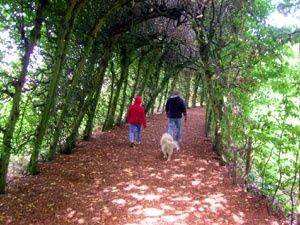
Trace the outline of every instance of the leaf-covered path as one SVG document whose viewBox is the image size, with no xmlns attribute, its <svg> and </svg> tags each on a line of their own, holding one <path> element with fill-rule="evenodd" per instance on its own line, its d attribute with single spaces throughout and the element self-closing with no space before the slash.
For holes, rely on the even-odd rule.
<svg viewBox="0 0 300 225">
<path fill-rule="evenodd" d="M 7 195 L 0 196 L 0 224 L 56 224 L 64 224 L 139 225 L 178 225 L 247 224 L 266 225 L 285 224 L 275 217 L 268 215 L 265 202 L 232 184 L 228 170 L 219 165 L 212 152 L 210 140 L 204 137 L 204 109 L 197 108 L 188 110 L 188 123 L 183 128 L 183 139 L 180 151 L 173 154 L 172 160 L 168 162 L 164 160 L 159 149 L 159 140 L 161 135 L 166 129 L 166 120 L 165 115 L 155 115 L 148 118 L 148 127 L 143 132 L 143 138 L 140 146 L 133 148 L 128 147 L 127 134 L 127 126 L 116 128 L 109 132 L 97 135 L 91 142 L 80 142 L 72 155 L 61 155 L 54 162 L 44 163 L 40 166 L 41 173 L 37 176 L 20 178 L 11 183 Z"/>
</svg>

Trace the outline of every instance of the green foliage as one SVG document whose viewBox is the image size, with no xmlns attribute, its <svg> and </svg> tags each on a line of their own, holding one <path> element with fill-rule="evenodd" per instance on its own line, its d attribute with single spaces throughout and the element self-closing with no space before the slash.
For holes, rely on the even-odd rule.
<svg viewBox="0 0 300 225">
<path fill-rule="evenodd" d="M 224 99 L 223 115 L 222 122 L 223 143 L 226 148 L 225 155 L 229 161 L 233 161 L 233 151 L 231 151 L 231 145 L 239 149 L 238 170 L 245 170 L 245 165 L 247 161 L 247 142 L 251 137 L 253 151 L 251 155 L 251 169 L 250 174 L 246 174 L 247 181 L 261 190 L 263 194 L 269 197 L 274 207 L 281 206 L 288 214 L 295 205 L 291 205 L 291 197 L 295 203 L 300 201 L 296 196 L 300 194 L 296 191 L 300 181 L 297 177 L 299 172 L 299 156 L 300 94 L 299 85 L 300 81 L 299 72 L 299 58 L 291 46 L 298 40 L 296 35 L 290 39 L 285 37 L 284 33 L 290 33 L 290 29 L 280 29 L 268 26 L 262 23 L 272 8 L 267 1 L 256 1 L 256 5 L 252 6 L 251 13 L 255 12 L 255 16 L 231 19 L 242 28 L 238 31 L 233 27 L 227 28 L 226 38 L 222 37 L 225 41 L 232 40 L 223 48 L 223 41 L 216 38 L 213 48 L 217 50 L 212 57 L 214 65 L 213 88 L 215 97 Z M 232 36 L 232 29 L 239 32 Z M 215 122 L 212 126 L 212 132 L 215 127 Z M 216 115 L 213 115 L 214 121 Z"/>
<path fill-rule="evenodd" d="M 299 87 L 300 77 L 296 75 L 299 70 L 298 65 L 293 66 L 289 65 L 288 61 L 291 55 L 290 50 L 285 47 L 287 51 L 285 57 L 286 60 L 274 59 L 271 62 L 278 61 L 274 63 L 269 62 L 267 57 L 251 70 L 247 74 L 252 74 L 253 78 L 259 81 L 255 89 L 248 89 L 248 92 L 243 92 L 239 89 L 231 90 L 230 94 L 233 98 L 232 102 L 238 102 L 240 107 L 238 117 L 235 116 L 231 117 L 232 123 L 232 134 L 236 143 L 243 144 L 243 138 L 241 134 L 251 136 L 254 140 L 253 149 L 254 147 L 252 170 L 252 182 L 259 186 L 264 194 L 277 200 L 271 203 L 284 208 L 288 213 L 291 209 L 290 198 L 290 189 L 294 178 L 297 173 L 297 166 L 300 160 L 296 161 L 299 153 L 299 134 L 300 116 Z"/>
</svg>

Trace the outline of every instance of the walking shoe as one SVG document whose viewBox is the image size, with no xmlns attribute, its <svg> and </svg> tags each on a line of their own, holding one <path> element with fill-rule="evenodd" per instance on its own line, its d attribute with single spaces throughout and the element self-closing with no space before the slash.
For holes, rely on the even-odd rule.
<svg viewBox="0 0 300 225">
<path fill-rule="evenodd" d="M 132 141 L 129 146 L 132 147 L 134 147 L 134 143 Z"/>
<path fill-rule="evenodd" d="M 134 143 L 137 145 L 138 145 L 141 143 L 139 142 Z"/>
</svg>

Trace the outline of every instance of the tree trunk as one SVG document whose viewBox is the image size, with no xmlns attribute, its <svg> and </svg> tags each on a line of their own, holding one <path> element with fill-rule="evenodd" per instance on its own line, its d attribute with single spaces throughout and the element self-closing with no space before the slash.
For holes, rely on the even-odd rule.
<svg viewBox="0 0 300 225">
<path fill-rule="evenodd" d="M 185 77 L 186 81 L 185 94 L 185 99 L 186 107 L 189 108 L 190 108 L 190 97 L 191 81 L 191 75 L 189 74 L 188 73 Z"/>
<path fill-rule="evenodd" d="M 237 168 L 238 152 L 237 153 L 238 149 L 234 149 L 236 148 L 232 149 L 233 151 L 234 156 L 233 163 L 233 175 L 232 173 L 233 180 L 233 184 L 236 185 L 237 185 Z"/>
<path fill-rule="evenodd" d="M 108 121 L 108 118 L 110 114 L 111 108 L 110 106 L 112 105 L 114 89 L 115 83 L 116 75 L 114 67 L 114 61 L 111 61 L 110 66 L 110 70 L 112 78 L 111 79 L 111 85 L 110 96 L 107 108 L 106 118 L 103 125 L 102 130 L 103 132 L 105 128 Z"/>
<path fill-rule="evenodd" d="M 250 173 L 251 167 L 251 161 L 253 148 L 252 150 L 252 139 L 253 138 L 249 137 L 246 150 L 246 157 L 245 174 L 245 182 L 247 187 L 248 181 L 248 177 Z"/>
<path fill-rule="evenodd" d="M 130 55 L 128 52 L 128 51 L 124 45 L 123 50 L 121 50 L 120 58 L 121 62 L 121 73 L 126 73 L 124 74 L 125 80 L 123 90 L 121 103 L 120 108 L 119 116 L 117 120 L 117 124 L 121 125 L 123 118 L 125 104 L 127 103 L 126 99 L 127 95 L 126 92 L 128 84 L 129 74 L 130 59 Z"/>
<path fill-rule="evenodd" d="M 297 206 L 298 204 L 297 215 L 297 225 L 300 225 L 300 165 L 298 162 L 298 196 L 297 200 L 298 198 L 298 202 Z M 300 142 L 299 144 L 298 155 L 298 160 L 299 158 L 300 146 Z"/>
<path fill-rule="evenodd" d="M 159 112 L 161 107 L 162 107 L 162 111 L 161 109 L 162 113 L 164 110 L 164 101 L 165 93 L 168 93 L 169 80 L 168 80 L 165 88 L 166 90 L 165 92 L 160 94 L 159 104 L 158 105 L 157 112 Z"/>
<path fill-rule="evenodd" d="M 142 81 L 140 82 L 141 86 L 139 88 L 138 86 L 138 91 L 137 95 L 141 96 L 143 94 L 146 87 L 146 83 L 147 84 L 150 77 L 151 71 L 151 67 L 150 65 L 147 69 L 146 67 L 146 71 L 144 72 Z"/>
<path fill-rule="evenodd" d="M 86 114 L 87 118 L 87 120 L 84 131 L 83 132 L 83 140 L 84 140 L 88 141 L 90 138 L 92 134 L 93 128 L 94 118 L 96 110 L 98 103 L 99 97 L 101 92 L 101 88 L 97 88 L 96 91 L 96 92 L 88 107 Z M 99 64 L 95 70 L 95 66 L 98 64 L 95 62 L 99 61 L 101 62 L 101 60 L 102 56 L 99 57 L 99 52 L 95 49 L 91 57 L 90 69 L 89 70 L 91 74 L 98 73 L 101 66 Z M 87 91 L 88 91 L 90 87 L 89 86 Z"/>
<path fill-rule="evenodd" d="M 108 106 L 110 109 L 106 119 L 105 126 L 103 127 L 103 131 L 106 131 L 110 129 L 114 126 L 115 118 L 116 111 L 118 102 L 123 84 L 125 84 L 127 78 L 126 70 L 122 70 L 124 71 L 121 71 L 120 78 L 117 83 L 116 88 L 115 95 L 114 93 L 113 99 L 111 105 Z"/>
<path fill-rule="evenodd" d="M 203 107 L 205 98 L 206 98 L 206 88 L 204 84 L 204 80 L 202 77 L 201 81 L 202 85 L 201 92 L 200 103 L 200 107 Z"/>
<path fill-rule="evenodd" d="M 172 93 L 174 91 L 178 81 L 179 76 L 177 74 L 179 70 L 177 69 L 172 69 L 169 71 L 164 72 L 167 74 L 171 74 L 169 76 L 169 80 L 167 82 L 165 89 L 163 105 L 162 114 L 165 110 L 165 106 L 168 98 Z M 170 82 L 171 78 L 172 78 L 171 84 Z M 168 84 L 170 83 L 170 85 Z M 170 88 L 168 87 L 170 86 Z"/>
<path fill-rule="evenodd" d="M 149 80 L 151 76 L 151 71 L 152 67 L 149 65 L 148 65 L 142 81 L 141 84 L 141 86 L 138 91 L 138 95 L 142 95 L 143 94 L 145 90 Z M 156 66 L 154 74 L 159 75 L 160 69 L 161 69 L 162 61 L 162 57 L 164 53 L 163 51 L 158 54 L 158 55 L 155 59 L 153 63 L 150 64 L 155 65 L 159 65 L 161 66 Z M 155 77 L 155 75 L 152 76 Z"/>
<path fill-rule="evenodd" d="M 206 85 L 208 90 L 211 103 L 212 113 L 213 111 L 214 125 L 214 135 L 213 148 L 214 150 L 221 159 L 221 163 L 223 164 L 225 160 L 223 152 L 223 145 L 222 141 L 223 137 L 223 133 L 221 124 L 223 115 L 222 106 L 223 108 L 223 103 L 222 96 L 219 89 L 220 89 L 219 85 L 216 83 L 213 85 L 211 78 L 212 77 L 209 70 L 207 70 L 205 74 L 206 74 Z"/>
<path fill-rule="evenodd" d="M 223 154 L 223 148 L 222 139 L 223 133 L 221 125 L 222 116 L 221 107 L 222 107 L 221 102 L 214 100 L 212 106 L 212 108 L 214 115 L 215 126 L 214 137 L 213 147 L 216 153 L 220 156 L 224 155 Z"/>
<path fill-rule="evenodd" d="M 199 86 L 200 86 L 201 76 L 201 74 L 200 73 L 196 73 L 196 75 L 193 88 L 192 103 L 192 107 L 195 108 L 196 106 L 197 99 Z"/>
<path fill-rule="evenodd" d="M 111 19 L 114 14 L 128 1 L 125 0 L 120 0 L 115 2 L 111 8 L 104 17 L 97 20 L 89 36 L 88 37 L 87 44 L 84 49 L 83 52 L 73 76 L 71 84 L 67 92 L 57 124 L 56 131 L 54 135 L 52 143 L 50 147 L 52 149 L 49 151 L 56 151 L 57 144 L 62 130 L 63 122 L 65 115 L 67 111 L 67 106 L 68 106 L 74 91 L 77 85 L 80 75 L 82 71 L 88 55 L 89 54 L 97 35 L 99 31 L 106 26 L 107 21 Z M 28 169 L 30 174 L 37 174 L 37 163 L 39 151 L 39 148 L 34 148 L 34 151 L 31 156 Z"/>
<path fill-rule="evenodd" d="M 124 118 L 125 105 L 127 101 L 126 100 L 127 96 L 126 91 L 128 87 L 128 71 L 127 73 L 124 84 L 123 90 L 121 103 L 120 108 L 119 116 L 117 120 L 117 124 L 120 125 L 121 125 Z"/>
<path fill-rule="evenodd" d="M 22 90 L 28 73 L 28 66 L 30 61 L 30 57 L 33 52 L 35 46 L 39 39 L 40 39 L 42 26 L 45 16 L 46 12 L 46 8 L 49 2 L 48 0 L 41 0 L 38 6 L 34 27 L 30 34 L 30 40 L 25 40 L 25 52 L 22 58 L 22 68 L 18 78 L 17 82 L 15 82 L 15 92 L 14 92 L 12 105 L 3 136 L 3 141 L 0 159 L 0 194 L 5 193 L 6 181 L 9 161 L 12 147 L 11 144 L 17 121 L 19 117 L 19 110 L 21 99 Z"/>
<path fill-rule="evenodd" d="M 171 93 L 169 94 L 172 94 L 173 90 L 174 91 L 178 81 L 179 77 L 180 76 L 176 75 L 178 76 L 174 75 L 171 83 L 170 91 Z M 176 73 L 175 71 L 174 73 Z"/>
<path fill-rule="evenodd" d="M 141 75 L 142 66 L 146 57 L 146 56 L 151 50 L 151 48 L 147 50 L 143 50 L 141 51 L 141 55 L 139 59 L 136 75 L 134 80 L 134 84 L 129 98 L 127 103 L 128 107 L 132 102 L 137 91 L 137 88 L 139 84 L 139 82 Z"/>
<path fill-rule="evenodd" d="M 162 114 L 165 110 L 165 106 L 168 98 L 169 92 L 169 83 L 170 83 L 168 80 L 168 84 L 165 91 L 164 96 L 162 108 Z"/>
<path fill-rule="evenodd" d="M 87 113 L 88 107 L 91 104 L 97 93 L 97 89 L 101 90 L 104 78 L 105 72 L 108 62 L 111 57 L 111 48 L 107 48 L 103 54 L 103 57 L 100 63 L 99 69 L 92 84 L 87 98 L 83 104 L 80 110 L 76 119 L 71 127 L 72 127 L 71 132 L 67 139 L 63 149 L 62 153 L 66 154 L 70 154 L 72 149 L 75 147 L 76 139 L 77 141 L 78 131 L 85 114 Z"/>
<path fill-rule="evenodd" d="M 211 104 L 209 104 L 211 103 L 207 104 L 206 109 L 205 125 L 205 136 L 208 137 L 210 132 L 211 123 L 212 119 L 212 115 Z"/>
<path fill-rule="evenodd" d="M 55 59 L 57 59 L 54 64 L 54 70 L 53 70 L 49 87 L 45 101 L 45 106 L 42 112 L 40 122 L 36 130 L 34 145 L 34 148 L 32 152 L 31 161 L 28 169 L 31 174 L 37 174 L 37 167 L 36 167 L 41 144 L 45 135 L 48 124 L 53 106 L 55 101 L 58 84 L 62 74 L 63 67 L 68 49 L 70 40 L 76 17 L 86 2 L 87 1 L 81 1 L 77 7 L 74 1 L 67 10 L 61 25 L 61 28 L 57 40 L 57 49 L 55 55 Z M 52 160 L 54 156 L 53 154 L 48 154 L 48 160 Z"/>
<path fill-rule="evenodd" d="M 156 95 L 157 97 L 159 93 L 160 93 L 165 89 L 167 84 L 171 77 L 175 75 L 176 74 L 172 73 L 174 71 L 171 71 L 166 74 L 165 75 L 160 83 L 157 87 L 157 89 L 155 89 L 155 91 L 148 102 L 146 107 L 146 111 L 147 113 L 149 109 L 153 106 L 155 99 Z M 153 97 L 154 95 L 155 97 Z"/>
<path fill-rule="evenodd" d="M 88 109 L 87 116 L 88 117 L 84 132 L 83 136 L 83 140 L 88 141 L 90 140 L 92 135 L 94 123 L 94 120 L 98 103 L 100 96 L 101 90 L 102 89 L 98 88 L 96 94 L 95 94 L 91 104 L 90 105 Z"/>
<path fill-rule="evenodd" d="M 139 75 L 138 72 L 134 78 L 134 83 L 132 88 L 131 91 L 130 95 L 127 100 L 127 104 L 126 104 L 127 106 L 131 105 L 132 102 L 134 98 L 136 91 L 139 80 Z"/>
<path fill-rule="evenodd" d="M 160 57 L 156 67 L 155 70 L 155 71 L 152 77 L 155 80 L 150 83 L 155 83 L 156 85 L 156 87 L 152 85 L 151 86 L 149 89 L 149 97 L 147 101 L 148 102 L 145 102 L 146 107 L 145 108 L 145 113 L 147 114 L 151 109 L 155 102 L 155 100 L 157 96 L 162 88 L 161 85 L 165 85 L 165 82 L 168 82 L 169 76 L 165 75 L 161 83 L 159 84 L 158 85 L 160 74 L 160 73 L 162 66 L 162 57 Z"/>
<path fill-rule="evenodd" d="M 103 131 L 106 131 L 112 128 L 114 124 L 115 115 L 118 102 L 121 90 L 121 88 L 125 80 L 125 77 L 120 77 L 119 81 L 117 82 L 116 91 L 113 97 L 113 99 L 111 105 L 107 106 L 110 108 L 109 113 L 106 119 L 107 123 L 106 121 L 104 128 L 103 126 Z"/>
</svg>

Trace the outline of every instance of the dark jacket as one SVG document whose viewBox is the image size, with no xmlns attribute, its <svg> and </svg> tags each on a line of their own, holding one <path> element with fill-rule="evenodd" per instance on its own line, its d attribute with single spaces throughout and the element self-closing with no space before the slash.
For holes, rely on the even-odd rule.
<svg viewBox="0 0 300 225">
<path fill-rule="evenodd" d="M 136 124 L 134 125 L 141 124 L 142 124 L 144 129 L 145 127 L 146 129 L 146 119 L 144 107 L 141 105 L 142 101 L 142 99 L 140 96 L 136 96 L 135 99 L 134 104 L 133 104 L 129 107 L 128 114 L 128 122 L 131 124 Z"/>
<path fill-rule="evenodd" d="M 182 114 L 184 114 L 186 117 L 186 108 L 185 104 L 183 100 L 180 96 L 176 95 L 169 97 L 166 104 L 166 112 L 168 116 L 168 118 L 176 119 L 178 118 L 182 118 Z"/>
</svg>

